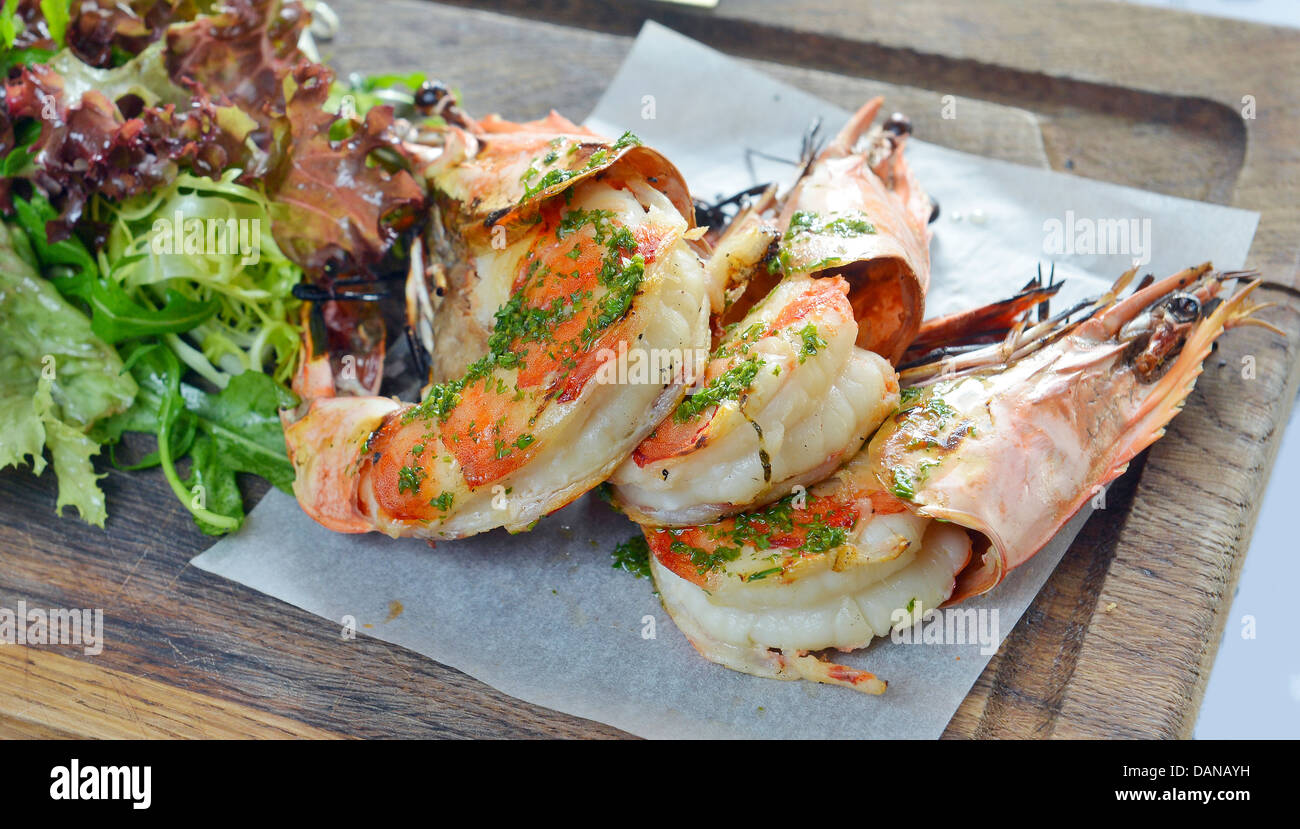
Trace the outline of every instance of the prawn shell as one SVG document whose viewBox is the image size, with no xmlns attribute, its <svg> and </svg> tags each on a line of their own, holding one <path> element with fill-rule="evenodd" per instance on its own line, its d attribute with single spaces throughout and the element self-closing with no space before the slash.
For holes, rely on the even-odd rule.
<svg viewBox="0 0 1300 829">
<path fill-rule="evenodd" d="M 404 408 L 402 404 L 385 397 L 328 397 L 313 400 L 305 416 L 284 428 L 289 458 L 295 469 L 294 494 L 305 512 L 322 525 L 337 532 L 362 533 L 373 529 L 371 520 L 357 508 L 359 480 L 356 467 L 372 434 L 394 413 Z"/>
<path fill-rule="evenodd" d="M 689 228 L 694 226 L 694 205 L 682 174 L 664 155 L 639 143 L 617 147 L 615 143 L 553 112 L 547 118 L 517 124 L 492 116 L 473 123 L 474 130 L 448 126 L 445 147 L 440 156 L 425 168 L 424 174 L 438 192 L 440 202 L 469 243 L 491 243 L 491 234 L 497 225 L 506 228 L 506 243 L 513 241 L 517 233 L 531 225 L 541 203 L 595 176 L 624 174 L 631 178 L 641 177 L 667 197 L 686 220 Z M 559 173 L 557 182 L 529 191 L 527 183 L 555 170 Z M 553 164 L 538 164 L 553 151 L 557 158 Z M 530 168 L 540 171 L 527 180 Z"/>
<path fill-rule="evenodd" d="M 914 482 L 914 491 L 906 500 L 915 513 L 952 522 L 982 535 L 986 548 L 959 574 L 950 604 L 990 590 L 1039 551 L 1089 499 L 1126 470 L 1130 459 L 1159 439 L 1192 390 L 1213 344 L 1225 327 L 1248 316 L 1255 309 L 1241 305 L 1248 290 L 1242 290 L 1191 327 L 1179 352 L 1156 378 L 1144 378 L 1126 360 L 1132 345 L 1113 336 L 1124 320 L 1105 313 L 1090 318 L 1045 347 L 1003 369 L 933 384 L 910 406 L 885 422 L 868 447 L 869 461 L 880 484 L 895 491 Z M 1148 298 L 1163 296 L 1209 268 L 1204 266 L 1175 275 L 1146 289 Z M 953 414 L 938 418 L 922 414 L 937 398 Z M 1130 299 L 1111 307 L 1132 312 L 1139 304 Z M 1216 280 L 1206 290 L 1217 291 Z"/>
<path fill-rule="evenodd" d="M 858 344 L 896 364 L 921 327 L 930 271 L 928 216 L 931 204 L 905 161 L 901 142 L 879 168 L 872 168 L 868 154 L 853 148 L 874 119 L 883 100 L 877 97 L 857 112 L 808 170 L 782 209 L 780 226 L 789 228 L 796 213 L 805 212 L 827 220 L 860 218 L 870 223 L 871 232 L 845 232 L 813 227 L 787 236 L 782 246 L 783 268 L 787 273 L 841 274 L 851 282 L 850 302 L 861 325 Z"/>
</svg>

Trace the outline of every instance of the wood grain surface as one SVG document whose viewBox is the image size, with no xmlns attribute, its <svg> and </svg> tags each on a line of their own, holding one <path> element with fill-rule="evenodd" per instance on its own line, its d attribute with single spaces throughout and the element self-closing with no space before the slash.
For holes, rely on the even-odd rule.
<svg viewBox="0 0 1300 829">
<path fill-rule="evenodd" d="M 1262 218 L 1248 264 L 1294 289 L 1300 246 L 1300 110 L 1300 33 L 1092 0 L 1069 0 L 1042 8 L 1001 0 L 973 3 L 912 0 L 793 2 L 724 1 L 711 11 L 651 2 L 602 3 L 591 0 L 438 4 L 401 0 L 333 0 L 345 28 L 322 52 L 341 70 L 424 69 L 461 89 L 472 110 L 525 118 L 556 108 L 580 118 L 593 106 L 643 20 L 651 17 L 847 108 L 883 87 L 929 141 L 1024 163 L 1043 163 L 1084 176 L 1258 210 Z M 615 737 L 616 729 L 519 702 L 437 662 L 374 639 L 343 640 L 334 624 L 187 566 L 212 541 L 195 530 L 159 475 L 110 472 L 104 481 L 111 516 L 106 532 L 53 516 L 54 478 L 10 470 L 0 476 L 0 606 L 103 607 L 106 645 L 92 658 L 70 648 L 0 648 L 0 736 L 230 736 Z M 1170 433 L 1118 481 L 949 725 L 950 737 L 1189 736 L 1280 436 L 1299 381 L 1300 303 L 1277 291 L 1266 298 L 1285 304 L 1268 315 L 1290 335 L 1286 342 L 1249 328 L 1226 337 Z M 936 115 L 942 94 L 958 95 L 972 117 L 945 121 Z M 1246 381 L 1239 370 L 1242 356 L 1254 356 L 1258 375 Z M 1255 96 L 1257 118 L 1240 117 L 1244 95 Z"/>
</svg>

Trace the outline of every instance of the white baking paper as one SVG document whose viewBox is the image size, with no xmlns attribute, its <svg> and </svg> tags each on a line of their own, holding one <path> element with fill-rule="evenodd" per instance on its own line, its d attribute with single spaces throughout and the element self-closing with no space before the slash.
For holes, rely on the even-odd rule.
<svg viewBox="0 0 1300 829">
<path fill-rule="evenodd" d="M 611 568 L 610 551 L 637 529 L 589 495 L 542 522 L 533 532 L 515 537 L 500 531 L 431 548 L 419 541 L 333 534 L 306 518 L 293 499 L 272 490 L 251 513 L 243 529 L 196 558 L 193 563 L 342 625 L 353 616 L 360 631 L 420 652 L 525 701 L 595 720 L 647 737 L 936 738 L 989 660 L 976 645 L 904 645 L 882 640 L 842 661 L 869 669 L 889 681 L 888 693 L 875 698 L 837 687 L 756 678 L 728 671 L 699 657 L 663 611 L 647 582 Z M 1057 276 L 1068 278 L 1056 308 L 1102 290 L 1135 258 L 1151 257 L 1144 269 L 1161 275 L 1208 259 L 1227 269 L 1244 264 L 1258 214 L 1163 196 L 972 156 L 917 141 L 908 150 L 920 179 L 943 207 L 935 232 L 929 314 L 940 314 L 1009 295 L 1029 279 L 1038 263 L 1055 261 Z M 747 165 L 743 147 L 793 160 L 805 127 L 818 116 L 833 134 L 848 114 L 655 24 L 648 23 L 588 123 L 611 136 L 629 129 L 676 161 L 698 196 L 707 199 L 771 179 L 788 180 L 791 166 L 758 159 Z M 989 594 L 964 606 L 998 611 L 1000 634 L 1005 637 L 1044 583 L 1087 516 L 1080 514 L 1038 555 Z M 1073 239 L 1095 220 L 1137 220 L 1138 231 L 1118 253 L 1066 254 L 1049 244 L 1047 221 L 1058 220 Z M 391 619 L 394 600 L 405 609 Z"/>
</svg>

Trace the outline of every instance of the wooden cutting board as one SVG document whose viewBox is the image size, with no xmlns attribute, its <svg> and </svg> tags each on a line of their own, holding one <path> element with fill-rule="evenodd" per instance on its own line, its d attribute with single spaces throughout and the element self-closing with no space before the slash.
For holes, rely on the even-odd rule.
<svg viewBox="0 0 1300 829">
<path fill-rule="evenodd" d="M 606 4 L 591 0 L 440 4 L 333 0 L 345 27 L 322 51 L 342 71 L 426 70 L 461 90 L 471 110 L 532 118 L 553 107 L 579 118 L 589 112 L 644 19 L 652 18 L 847 108 L 880 91 L 913 118 L 918 136 L 946 146 L 1167 193 L 1254 209 L 1263 215 L 1248 264 L 1294 290 L 1300 222 L 1300 104 L 1300 33 L 1092 0 L 1065 0 L 1048 10 L 1004 0 L 978 3 L 900 0 L 763 3 L 756 0 L 724 0 L 712 11 L 654 2 Z M 334 624 L 187 566 L 212 541 L 196 532 L 159 475 L 110 473 L 104 481 L 111 516 L 106 532 L 53 516 L 55 478 L 10 470 L 0 476 L 0 605 L 103 608 L 106 644 L 94 658 L 73 649 L 0 646 L 0 736 L 621 736 L 617 729 L 525 704 L 422 656 L 373 639 L 341 640 Z M 949 725 L 949 736 L 1189 736 L 1277 445 L 1299 382 L 1300 302 L 1276 290 L 1268 298 L 1285 304 L 1268 317 L 1290 333 L 1287 342 L 1254 330 L 1235 331 L 1211 360 L 1184 412 L 1161 441 L 1116 484 Z M 938 116 L 943 94 L 961 98 L 963 117 L 950 122 Z M 1255 357 L 1255 379 L 1240 376 L 1244 356 Z M 1255 100 L 1255 119 L 1240 117 L 1246 95 Z"/>
</svg>

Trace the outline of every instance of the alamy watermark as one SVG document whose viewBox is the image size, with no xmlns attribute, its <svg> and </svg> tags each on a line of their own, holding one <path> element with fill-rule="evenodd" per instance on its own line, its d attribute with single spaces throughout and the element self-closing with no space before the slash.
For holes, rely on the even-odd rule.
<svg viewBox="0 0 1300 829">
<path fill-rule="evenodd" d="M 256 265 L 260 260 L 261 220 L 257 218 L 186 218 L 181 210 L 176 210 L 173 218 L 158 218 L 153 223 L 150 241 L 151 251 L 156 255 L 215 256 L 240 256 L 240 266 Z"/>
<path fill-rule="evenodd" d="M 995 653 L 1001 641 L 998 609 L 978 608 L 961 608 L 925 609 L 920 599 L 913 599 L 906 608 L 900 608 L 891 613 L 891 640 L 897 644 L 958 645 L 979 645 L 981 654 L 987 656 Z"/>
<path fill-rule="evenodd" d="M 135 810 L 145 810 L 151 807 L 151 766 L 106 766 L 84 765 L 76 758 L 72 758 L 67 765 L 54 766 L 50 773 L 51 784 L 49 792 L 51 800 L 109 800 L 130 802 Z"/>
<path fill-rule="evenodd" d="M 1050 218 L 1044 221 L 1042 227 L 1044 233 L 1043 252 L 1049 256 L 1075 255 L 1124 255 L 1132 258 L 1137 265 L 1147 265 L 1152 259 L 1152 220 L 1148 218 L 1099 218 L 1077 217 L 1073 210 L 1067 210 L 1064 219 Z"/>
<path fill-rule="evenodd" d="M 100 654 L 103 649 L 103 609 L 28 608 L 26 601 L 19 601 L 15 609 L 0 607 L 0 645 L 66 645 L 82 647 L 84 655 L 93 656 Z"/>
<path fill-rule="evenodd" d="M 600 384 L 635 385 L 664 385 L 673 384 L 692 385 L 702 375 L 709 360 L 709 351 L 701 348 L 694 349 L 628 348 L 627 342 L 619 342 L 617 350 L 607 347 L 599 349 L 597 356 L 601 363 L 595 375 L 595 381 Z"/>
</svg>

